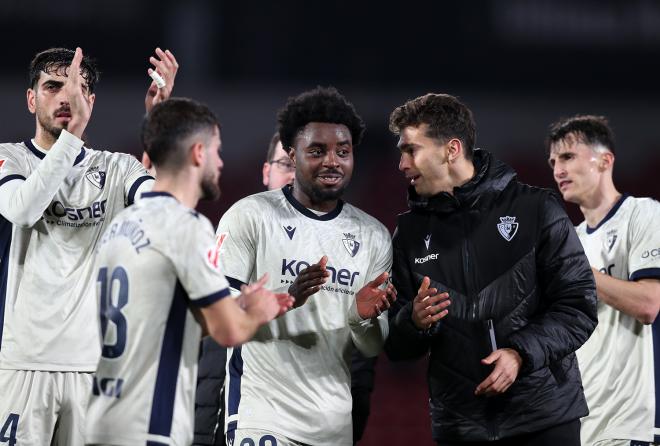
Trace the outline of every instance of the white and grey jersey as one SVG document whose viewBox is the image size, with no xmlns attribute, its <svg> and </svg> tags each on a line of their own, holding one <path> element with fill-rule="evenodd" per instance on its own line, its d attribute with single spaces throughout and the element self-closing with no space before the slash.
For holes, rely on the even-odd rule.
<svg viewBox="0 0 660 446">
<path fill-rule="evenodd" d="M 210 305 L 230 294 L 229 285 L 218 265 L 213 227 L 205 217 L 179 203 L 173 196 L 163 192 L 144 193 L 139 202 L 120 213 L 104 233 L 100 242 L 95 273 L 98 284 L 103 344 L 87 414 L 86 427 L 86 442 L 96 444 L 131 445 L 191 445 L 193 438 L 193 419 L 197 364 L 201 330 L 190 308 Z"/>
<path fill-rule="evenodd" d="M 242 284 L 255 281 L 268 272 L 267 288 L 286 292 L 302 270 L 327 255 L 327 266 L 330 276 L 319 292 L 311 296 L 306 303 L 260 328 L 253 340 L 228 352 L 228 381 L 226 397 L 228 435 L 236 428 L 259 429 L 270 431 L 302 443 L 318 445 L 352 445 L 350 375 L 350 360 L 354 345 L 368 356 L 378 355 L 387 334 L 387 318 L 385 314 L 375 319 L 363 320 L 358 316 L 355 304 L 356 293 L 367 283 L 391 268 L 392 257 L 391 238 L 385 227 L 375 219 L 351 205 L 340 202 L 336 209 L 320 216 L 304 207 L 293 197 L 289 185 L 283 189 L 256 194 L 241 200 L 229 209 L 220 221 L 217 232 L 221 265 L 235 290 Z"/>
<path fill-rule="evenodd" d="M 598 306 L 598 325 L 588 341 L 576 352 L 582 376 L 584 391 L 590 412 L 582 421 L 581 437 L 583 445 L 592 445 L 601 440 L 622 439 L 645 441 L 653 441 L 653 432 L 655 413 L 654 359 L 651 326 L 642 324 L 633 317 L 599 301 Z M 652 199 L 623 196 L 596 228 L 591 228 L 583 221 L 576 229 L 591 266 L 617 279 L 633 281 L 645 278 L 660 278 L 660 232 L 657 225 L 660 220 L 660 203 Z"/>
<path fill-rule="evenodd" d="M 96 277 L 92 267 L 93 255 L 98 238 L 114 215 L 131 203 L 138 191 L 150 189 L 153 179 L 135 158 L 129 155 L 95 150 L 83 147 L 83 141 L 63 130 L 61 136 L 49 151 L 43 151 L 32 141 L 13 144 L 0 144 L 0 368 L 9 369 L 55 371 L 93 371 L 98 360 L 100 343 L 97 325 L 92 323 L 97 313 L 94 293 Z"/>
</svg>

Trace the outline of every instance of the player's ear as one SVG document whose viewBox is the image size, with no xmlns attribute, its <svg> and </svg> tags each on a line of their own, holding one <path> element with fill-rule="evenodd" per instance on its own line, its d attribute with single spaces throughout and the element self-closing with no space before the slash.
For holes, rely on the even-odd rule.
<svg viewBox="0 0 660 446">
<path fill-rule="evenodd" d="M 462 143 L 458 138 L 453 138 L 447 143 L 448 151 L 448 161 L 451 163 L 455 162 L 461 155 L 464 155 L 463 150 Z"/>
<path fill-rule="evenodd" d="M 271 166 L 272 165 L 268 162 L 263 163 L 262 172 L 262 181 L 264 186 L 268 187 L 269 181 L 269 174 Z"/>
<path fill-rule="evenodd" d="M 89 95 L 89 99 L 90 111 L 94 110 L 93 109 L 94 104 L 95 100 L 95 93 L 93 93 Z"/>
<path fill-rule="evenodd" d="M 36 111 L 36 91 L 31 88 L 27 89 L 26 96 L 28 109 L 33 115 Z"/>
<path fill-rule="evenodd" d="M 205 151 L 204 145 L 200 142 L 194 142 L 190 148 L 190 156 L 191 164 L 196 167 L 204 165 L 203 164 L 206 156 Z"/>
<path fill-rule="evenodd" d="M 606 151 L 600 154 L 599 170 L 604 171 L 612 168 L 614 161 L 615 158 L 613 153 L 609 151 Z"/>
<path fill-rule="evenodd" d="M 295 152 L 296 152 L 294 147 L 289 147 L 288 151 L 288 155 L 290 159 L 294 164 L 295 166 L 295 160 L 296 162 L 295 156 Z"/>
</svg>

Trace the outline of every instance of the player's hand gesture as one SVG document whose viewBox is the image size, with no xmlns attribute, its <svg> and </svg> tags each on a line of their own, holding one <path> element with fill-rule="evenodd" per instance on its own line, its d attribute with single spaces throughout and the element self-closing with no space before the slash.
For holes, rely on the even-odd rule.
<svg viewBox="0 0 660 446">
<path fill-rule="evenodd" d="M 83 59 L 83 53 L 80 47 L 77 47 L 73 59 L 68 69 L 67 79 L 63 87 L 69 106 L 71 117 L 66 130 L 79 138 L 81 138 L 91 116 L 93 103 L 93 99 L 90 94 L 85 80 L 80 72 L 80 66 Z"/>
<path fill-rule="evenodd" d="M 375 279 L 364 286 L 356 295 L 356 305 L 359 316 L 363 319 L 368 319 L 378 317 L 382 312 L 387 310 L 396 299 L 396 290 L 390 282 L 384 290 L 379 287 L 386 282 L 389 276 L 388 272 L 384 272 Z"/>
<path fill-rule="evenodd" d="M 448 293 L 438 293 L 437 288 L 429 288 L 430 284 L 430 278 L 425 276 L 423 279 L 417 294 L 413 301 L 412 318 L 414 324 L 418 329 L 423 330 L 429 329 L 433 324 L 444 317 L 448 314 L 447 308 L 450 304 Z"/>
<path fill-rule="evenodd" d="M 239 301 L 240 306 L 248 313 L 256 315 L 260 324 L 266 323 L 289 310 L 293 304 L 293 299 L 288 293 L 275 293 L 263 287 L 269 277 L 266 273 L 255 283 L 242 286 Z"/>
<path fill-rule="evenodd" d="M 152 56 L 148 59 L 154 68 L 149 68 L 147 73 L 151 76 L 154 70 L 166 84 L 160 88 L 155 80 L 152 81 L 147 91 L 145 99 L 145 107 L 147 114 L 157 104 L 169 98 L 173 89 L 175 79 L 179 66 L 173 54 L 168 50 L 163 51 L 157 47 L 155 51 L 157 57 Z"/>
<path fill-rule="evenodd" d="M 503 393 L 511 386 L 517 377 L 522 364 L 522 358 L 516 350 L 508 348 L 503 348 L 494 351 L 488 356 L 480 361 L 484 364 L 489 365 L 494 363 L 495 367 L 489 376 L 481 383 L 477 387 L 475 391 L 475 395 L 484 395 L 488 397 Z"/>
<path fill-rule="evenodd" d="M 295 298 L 294 309 L 304 304 L 311 295 L 319 291 L 321 286 L 326 281 L 329 276 L 329 273 L 326 268 L 328 258 L 327 256 L 323 256 L 318 263 L 311 265 L 300 272 L 293 283 L 289 286 L 288 293 Z"/>
</svg>

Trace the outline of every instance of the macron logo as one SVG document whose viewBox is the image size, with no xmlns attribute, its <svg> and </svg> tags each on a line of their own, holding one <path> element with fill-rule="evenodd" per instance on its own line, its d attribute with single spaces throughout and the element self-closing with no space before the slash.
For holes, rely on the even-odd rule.
<svg viewBox="0 0 660 446">
<path fill-rule="evenodd" d="M 432 253 L 434 254 L 428 254 L 427 256 L 419 258 L 415 258 L 415 264 L 422 264 L 427 262 L 431 260 L 437 260 L 440 254 L 436 253 Z"/>
<path fill-rule="evenodd" d="M 291 226 L 283 226 L 283 228 L 291 241 L 293 237 L 296 229 L 296 228 Z"/>
</svg>

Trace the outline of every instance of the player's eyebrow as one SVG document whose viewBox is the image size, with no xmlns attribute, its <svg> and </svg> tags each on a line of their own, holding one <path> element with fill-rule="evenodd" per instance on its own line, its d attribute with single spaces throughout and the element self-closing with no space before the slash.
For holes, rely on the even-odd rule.
<svg viewBox="0 0 660 446">
<path fill-rule="evenodd" d="M 420 147 L 418 144 L 412 143 L 399 143 L 398 146 L 399 150 L 403 152 L 407 151 L 411 151 L 413 148 Z"/>
<path fill-rule="evenodd" d="M 61 87 L 64 85 L 64 82 L 50 79 L 50 80 L 45 81 L 42 85 L 42 86 L 46 86 Z"/>
</svg>

